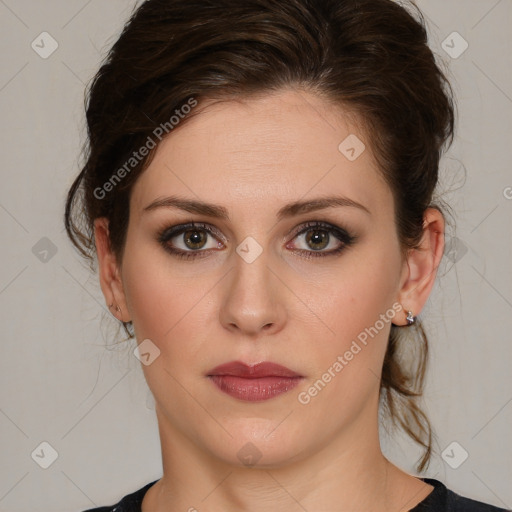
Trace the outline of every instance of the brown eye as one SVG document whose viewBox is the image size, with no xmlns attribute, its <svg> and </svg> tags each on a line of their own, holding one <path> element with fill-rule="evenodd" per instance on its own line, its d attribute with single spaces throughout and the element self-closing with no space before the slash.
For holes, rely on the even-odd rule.
<svg viewBox="0 0 512 512">
<path fill-rule="evenodd" d="M 286 246 L 307 258 L 312 257 L 333 256 L 340 253 L 347 248 L 353 245 L 358 236 L 349 233 L 346 229 L 321 221 L 313 221 L 301 226 L 296 230 L 293 238 Z"/>
<path fill-rule="evenodd" d="M 164 229 L 157 237 L 158 242 L 161 244 L 164 250 L 177 257 L 189 259 L 205 257 L 213 250 L 218 250 L 224 248 L 224 243 L 220 240 L 225 240 L 221 232 L 212 226 L 202 223 L 189 223 L 184 225 L 177 225 Z"/>
<path fill-rule="evenodd" d="M 315 229 L 316 230 L 311 230 L 307 232 L 306 237 L 306 241 L 311 249 L 315 250 L 319 250 L 324 249 L 328 246 L 330 240 L 330 236 L 327 231 L 323 230 Z"/>
<path fill-rule="evenodd" d="M 188 230 L 183 233 L 183 239 L 186 246 L 191 249 L 199 249 L 203 248 L 206 243 L 208 235 L 203 231 L 195 229 L 193 230 Z"/>
</svg>

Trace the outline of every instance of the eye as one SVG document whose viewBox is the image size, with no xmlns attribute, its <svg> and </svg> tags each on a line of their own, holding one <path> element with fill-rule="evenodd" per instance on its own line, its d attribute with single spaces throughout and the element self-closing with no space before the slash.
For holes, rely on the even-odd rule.
<svg viewBox="0 0 512 512">
<path fill-rule="evenodd" d="M 191 223 L 184 225 L 178 225 L 164 230 L 157 238 L 165 250 L 178 257 L 187 258 L 203 257 L 211 250 L 221 249 L 225 245 L 217 238 L 223 238 L 221 234 L 212 226 L 201 223 Z"/>
<path fill-rule="evenodd" d="M 290 248 L 290 243 L 285 247 L 296 250 L 306 257 L 319 257 L 337 254 L 355 242 L 357 236 L 349 234 L 346 230 L 328 223 L 316 221 L 305 224 L 299 227 L 299 232 L 295 234 L 294 238 L 300 241 L 298 248 L 294 243 Z"/>
</svg>

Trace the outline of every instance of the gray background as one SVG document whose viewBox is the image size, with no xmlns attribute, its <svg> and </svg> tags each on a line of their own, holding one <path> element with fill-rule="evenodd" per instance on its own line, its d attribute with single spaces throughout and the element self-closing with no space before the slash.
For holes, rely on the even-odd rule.
<svg viewBox="0 0 512 512">
<path fill-rule="evenodd" d="M 114 345 L 116 327 L 107 310 L 95 275 L 91 275 L 65 237 L 62 220 L 65 193 L 79 169 L 81 145 L 84 139 L 83 102 L 84 89 L 136 3 L 128 0 L 0 0 L 0 27 L 3 39 L 0 75 L 0 102 L 2 114 L 2 154 L 0 200 L 1 257 L 0 278 L 1 351 L 0 422 L 1 447 L 0 511 L 72 511 L 116 502 L 124 495 L 161 476 L 160 450 L 154 407 L 138 361 L 132 354 L 136 341 Z M 454 491 L 507 508 L 512 506 L 512 380 L 510 365 L 512 358 L 512 228 L 511 114 L 512 110 L 512 0 L 424 0 L 418 3 L 428 17 L 432 47 L 446 67 L 458 97 L 460 123 L 455 144 L 442 163 L 444 199 L 453 206 L 458 230 L 447 233 L 448 246 L 452 248 L 443 261 L 436 286 L 423 315 L 433 348 L 424 405 L 437 433 L 436 454 L 427 475 L 442 480 Z M 394 442 L 383 432 L 383 450 L 392 460 L 411 473 L 420 451 L 402 436 Z M 45 60 L 30 46 L 34 40 L 39 52 L 48 51 L 51 43 L 44 31 L 57 41 L 58 49 Z M 40 467 L 51 455 L 41 442 L 48 442 L 59 455 L 47 469 Z M 454 30 L 470 44 L 462 55 L 463 41 Z"/>
</svg>

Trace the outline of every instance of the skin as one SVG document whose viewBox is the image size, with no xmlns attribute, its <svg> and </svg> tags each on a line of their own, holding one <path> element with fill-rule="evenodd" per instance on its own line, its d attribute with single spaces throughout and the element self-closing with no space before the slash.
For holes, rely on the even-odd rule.
<svg viewBox="0 0 512 512">
<path fill-rule="evenodd" d="M 145 494 L 143 512 L 171 510 L 232 511 L 287 511 L 354 510 L 397 512 L 410 510 L 434 488 L 393 465 L 381 453 L 378 434 L 378 396 L 381 371 L 391 324 L 390 320 L 308 404 L 299 403 L 298 394 L 309 389 L 366 328 L 372 326 L 395 302 L 404 306 L 391 321 L 404 326 L 408 309 L 419 315 L 431 291 L 444 246 L 443 214 L 432 208 L 425 212 L 422 245 L 403 259 L 396 231 L 392 193 L 382 178 L 365 134 L 343 110 L 312 94 L 296 90 L 286 90 L 240 101 L 210 102 L 199 105 L 200 112 L 170 134 L 158 147 L 154 159 L 133 187 L 125 251 L 119 263 L 108 246 L 108 222 L 104 217 L 94 221 L 101 285 L 107 304 L 119 305 L 121 312 L 110 309 L 120 321 L 132 321 L 138 342 L 149 338 L 161 353 L 143 372 L 154 397 L 162 447 L 163 477 Z M 250 363 L 273 360 L 305 377 L 295 389 L 263 402 L 244 402 L 219 391 L 205 375 L 216 366 L 235 359 Z M 158 240 L 159 229 L 194 221 L 214 226 L 224 238 L 208 235 L 203 258 L 184 260 L 167 253 Z M 298 250 L 315 252 L 303 236 L 295 236 L 294 229 L 309 221 L 322 221 L 345 228 L 358 239 L 337 255 L 308 258 Z M 332 207 L 277 220 L 277 211 L 287 203 L 334 195 L 344 196 L 365 206 L 371 213 L 352 206 Z M 165 207 L 143 211 L 153 200 L 172 195 L 226 207 L 230 220 Z M 337 148 L 350 133 L 365 141 L 366 149 L 355 161 L 349 161 Z M 262 253 L 250 264 L 235 251 L 248 235 L 262 247 Z M 249 441 L 262 454 L 254 466 L 244 465 L 236 454 Z M 325 253 L 341 244 L 332 232 Z M 183 235 L 171 239 L 174 245 L 187 251 Z"/>
</svg>

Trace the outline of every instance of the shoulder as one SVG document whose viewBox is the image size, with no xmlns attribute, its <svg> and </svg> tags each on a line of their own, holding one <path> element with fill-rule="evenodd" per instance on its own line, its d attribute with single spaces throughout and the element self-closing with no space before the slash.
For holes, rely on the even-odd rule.
<svg viewBox="0 0 512 512">
<path fill-rule="evenodd" d="M 429 478 L 422 478 L 422 480 L 434 487 L 434 490 L 419 504 L 410 512 L 506 512 L 512 510 L 498 507 L 462 496 L 449 489 L 441 482 L 437 480 Z"/>
<path fill-rule="evenodd" d="M 157 482 L 157 479 L 136 491 L 123 497 L 118 503 L 110 506 L 104 506 L 83 511 L 84 512 L 141 512 L 141 507 L 144 496 L 150 487 Z"/>
</svg>

